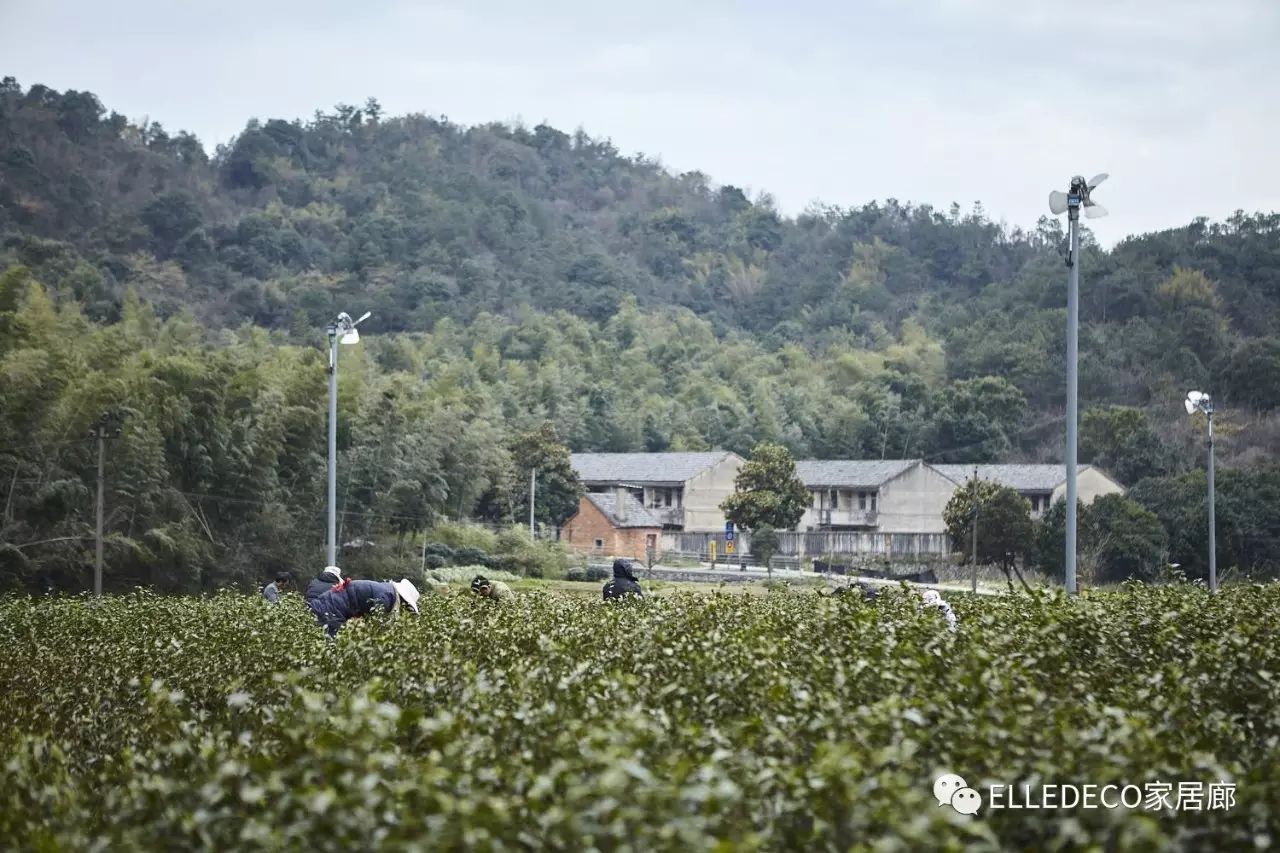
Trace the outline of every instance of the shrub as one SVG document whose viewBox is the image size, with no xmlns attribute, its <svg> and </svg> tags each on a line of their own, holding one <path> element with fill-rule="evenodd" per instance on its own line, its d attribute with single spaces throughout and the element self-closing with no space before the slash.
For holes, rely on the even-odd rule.
<svg viewBox="0 0 1280 853">
<path fill-rule="evenodd" d="M 477 575 L 483 575 L 489 579 L 509 581 L 519 580 L 520 576 L 500 569 L 496 569 L 481 565 L 468 565 L 448 567 L 433 570 L 428 574 L 433 580 L 439 583 L 468 583 Z"/>
<path fill-rule="evenodd" d="M 588 580 L 587 575 L 587 569 L 575 567 L 567 570 L 565 576 L 565 580 L 570 581 L 575 581 L 580 582 Z"/>
<path fill-rule="evenodd" d="M 445 566 L 449 563 L 447 558 L 437 553 L 427 553 L 425 560 L 426 566 L 430 569 L 437 569 Z"/>
<path fill-rule="evenodd" d="M 595 566 L 588 566 L 585 570 L 585 579 L 589 581 L 598 581 L 608 579 L 612 574 L 611 570 L 603 567 Z"/>
<path fill-rule="evenodd" d="M 484 553 L 493 553 L 496 549 L 496 536 L 492 531 L 479 525 L 463 523 L 441 523 L 429 530 L 426 535 L 426 540 L 431 543 L 440 543 L 455 550 L 470 549 Z"/>
<path fill-rule="evenodd" d="M 507 571 L 527 577 L 563 577 L 568 568 L 568 553 L 558 542 L 530 539 L 527 529 L 514 525 L 498 533 L 496 546 L 499 552 L 494 559 L 494 565 Z"/>
<path fill-rule="evenodd" d="M 474 547 L 466 546 L 455 550 L 452 562 L 456 565 L 475 565 L 488 566 L 492 565 L 492 559 L 486 551 Z"/>
<path fill-rule="evenodd" d="M 455 554 L 454 548 L 447 544 L 442 542 L 430 542 L 424 547 L 424 551 L 429 561 L 432 556 L 440 558 L 445 565 L 454 558 Z"/>
</svg>

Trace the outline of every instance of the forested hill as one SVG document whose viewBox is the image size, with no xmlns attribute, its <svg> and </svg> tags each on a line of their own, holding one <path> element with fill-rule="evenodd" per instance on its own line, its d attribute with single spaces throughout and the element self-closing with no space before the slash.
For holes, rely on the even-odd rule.
<svg viewBox="0 0 1280 853">
<path fill-rule="evenodd" d="M 156 487 L 181 481 L 182 495 L 220 495 L 313 511 L 322 485 L 313 476 L 323 411 L 322 325 L 338 310 L 374 312 L 361 347 L 345 350 L 343 454 L 371 471 L 360 505 L 374 519 L 497 513 L 484 491 L 505 478 L 512 438 L 549 420 L 575 451 L 724 447 L 745 453 L 758 439 L 780 440 L 802 457 L 920 456 L 949 462 L 1061 458 L 1065 280 L 1061 223 L 1047 218 L 1029 232 L 993 224 L 980 208 L 939 210 L 890 201 L 781 216 L 769 201 L 694 173 L 675 175 L 649 158 L 624 156 L 608 141 L 544 126 L 458 126 L 439 116 L 386 117 L 375 101 L 317 113 L 310 121 L 255 120 L 210 158 L 196 138 L 110 112 L 89 92 L 60 92 L 6 78 L 0 86 L 0 446 L 23 448 L 16 452 L 6 518 L 21 516 L 22 484 L 72 483 L 37 509 L 51 518 L 79 517 L 86 482 L 82 447 L 52 454 L 47 443 L 81 435 L 98 409 L 126 407 Z M 1083 260 L 1081 389 L 1084 453 L 1130 483 L 1200 465 L 1203 428 L 1181 413 L 1180 397 L 1190 387 L 1210 389 L 1221 403 L 1224 465 L 1270 462 L 1280 445 L 1280 215 L 1262 212 L 1126 240 L 1109 252 L 1089 243 Z M 195 526 L 201 510 L 146 508 L 213 542 L 219 523 Z M 270 483 L 252 482 L 254 452 L 276 470 Z M 445 430 L 463 431 L 459 446 L 425 448 Z M 404 470 L 384 470 L 392 446 Z M 153 421 L 144 399 L 166 411 Z"/>
</svg>

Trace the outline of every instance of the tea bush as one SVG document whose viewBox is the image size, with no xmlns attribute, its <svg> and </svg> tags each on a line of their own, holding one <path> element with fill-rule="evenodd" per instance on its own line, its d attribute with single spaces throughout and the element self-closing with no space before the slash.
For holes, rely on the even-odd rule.
<svg viewBox="0 0 1280 853">
<path fill-rule="evenodd" d="M 294 595 L 277 607 L 230 592 L 209 598 L 5 599 L 0 610 L 0 839 L 15 849 L 391 849 L 744 850 L 1251 849 L 1274 845 L 1280 789 L 1280 587 L 1241 586 L 1215 594 L 1182 586 L 1097 592 L 1072 601 L 1060 595 L 954 600 L 961 630 L 951 635 L 908 594 L 890 589 L 875 604 L 796 591 L 763 596 L 674 594 L 616 608 L 591 599 L 524 592 L 508 607 L 465 596 L 423 596 L 421 616 L 362 619 L 328 642 Z M 936 804 L 930 788 L 937 774 L 955 771 L 981 791 L 990 783 L 1233 782 L 1234 808 L 1202 811 L 984 809 L 971 818 Z"/>
</svg>

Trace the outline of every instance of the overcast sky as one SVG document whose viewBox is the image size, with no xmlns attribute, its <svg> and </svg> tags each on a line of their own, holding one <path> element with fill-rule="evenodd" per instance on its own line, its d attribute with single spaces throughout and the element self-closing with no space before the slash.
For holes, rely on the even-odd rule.
<svg viewBox="0 0 1280 853">
<path fill-rule="evenodd" d="M 1233 212 L 1280 209 L 1280 0 L 791 0 L 787 2 L 589 2 L 477 0 L 423 3 L 389 0 L 237 0 L 192 4 L 176 0 L 0 0 L 0 72 L 30 84 L 95 91 L 109 108 L 196 133 L 209 149 L 235 135 L 250 117 L 308 118 L 316 109 L 377 96 L 388 113 L 425 112 L 463 123 L 517 119 L 610 137 L 623 152 L 656 156 L 675 171 L 702 170 L 714 180 L 769 192 L 792 215 L 814 200 L 846 206 L 889 197 L 944 207 L 981 200 L 990 217 L 1029 228 L 1046 209 L 1046 194 L 1077 173 L 1109 172 L 1112 178 L 1096 196 L 1113 214 L 1092 224 L 1101 241 Z"/>
</svg>

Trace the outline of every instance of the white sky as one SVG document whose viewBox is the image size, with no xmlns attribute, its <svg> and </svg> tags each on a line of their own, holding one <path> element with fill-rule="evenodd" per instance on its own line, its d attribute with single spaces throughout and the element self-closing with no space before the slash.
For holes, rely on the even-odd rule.
<svg viewBox="0 0 1280 853">
<path fill-rule="evenodd" d="M 624 153 L 645 152 L 678 171 L 698 169 L 716 181 L 768 192 L 792 215 L 814 200 L 847 206 L 890 197 L 940 206 L 981 200 L 989 216 L 1029 228 L 1046 209 L 1046 195 L 1076 174 L 1112 173 L 1097 197 L 1113 214 L 1090 225 L 1101 242 L 1235 211 L 1280 210 L 1280 0 L 828 0 L 605 3 L 496 0 L 439 3 L 231 0 L 199 5 L 175 0 L 0 0 L 0 72 L 31 83 L 93 91 L 113 110 L 195 132 L 209 149 L 238 133 L 248 118 L 308 118 L 317 109 L 377 96 L 388 113 L 425 112 L 463 123 L 519 119 L 610 137 Z"/>
</svg>

